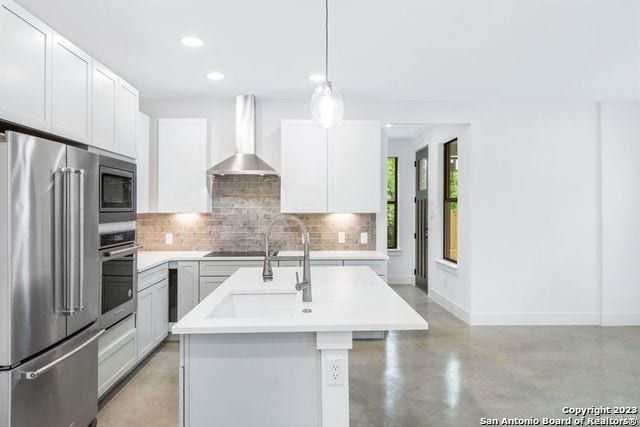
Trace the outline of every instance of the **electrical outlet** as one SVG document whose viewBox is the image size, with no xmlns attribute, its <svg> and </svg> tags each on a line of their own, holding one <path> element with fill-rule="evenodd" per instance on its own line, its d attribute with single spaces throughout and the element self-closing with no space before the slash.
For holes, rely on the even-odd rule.
<svg viewBox="0 0 640 427">
<path fill-rule="evenodd" d="M 360 243 L 363 244 L 367 244 L 368 242 L 368 233 L 366 232 L 361 232 L 360 235 Z"/>
<path fill-rule="evenodd" d="M 170 245 L 174 244 L 173 243 L 173 234 L 171 233 L 165 233 L 165 244 Z"/>
<path fill-rule="evenodd" d="M 342 243 L 344 244 L 346 240 L 346 233 L 344 232 L 338 232 L 338 243 Z"/>
<path fill-rule="evenodd" d="M 327 382 L 328 385 L 344 385 L 345 367 L 345 359 L 329 359 L 327 362 L 328 367 L 327 374 L 328 375 Z"/>
</svg>

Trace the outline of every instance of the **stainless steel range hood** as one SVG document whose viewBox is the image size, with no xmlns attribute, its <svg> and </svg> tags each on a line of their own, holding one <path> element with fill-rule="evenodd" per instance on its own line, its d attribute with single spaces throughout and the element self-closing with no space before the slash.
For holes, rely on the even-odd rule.
<svg viewBox="0 0 640 427">
<path fill-rule="evenodd" d="M 252 95 L 238 95 L 236 99 L 236 154 L 209 168 L 207 172 L 208 175 L 278 175 L 275 170 L 255 154 L 255 97 Z"/>
</svg>

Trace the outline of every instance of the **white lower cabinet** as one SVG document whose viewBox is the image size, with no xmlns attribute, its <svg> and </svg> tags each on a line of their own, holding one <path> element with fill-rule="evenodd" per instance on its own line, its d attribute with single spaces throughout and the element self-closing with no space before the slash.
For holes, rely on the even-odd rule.
<svg viewBox="0 0 640 427">
<path fill-rule="evenodd" d="M 168 333 L 168 278 L 146 288 L 138 293 L 137 329 L 138 331 L 138 360 L 141 360 L 149 354 L 154 348 L 164 340 Z"/>
<path fill-rule="evenodd" d="M 229 277 L 217 277 L 200 277 L 199 292 L 199 301 L 201 301 L 205 298 L 225 281 Z"/>
<path fill-rule="evenodd" d="M 179 320 L 199 303 L 199 261 L 181 261 L 177 263 L 178 267 L 178 286 L 177 319 Z"/>
<path fill-rule="evenodd" d="M 99 339 L 98 362 L 98 398 L 102 397 L 105 393 L 129 372 L 137 363 L 136 329 L 134 316 L 133 315 L 116 324 L 107 330 Z"/>
<path fill-rule="evenodd" d="M 153 287 L 150 287 L 138 293 L 137 321 L 138 347 L 138 359 L 140 360 L 146 356 L 150 352 L 153 347 Z"/>
</svg>

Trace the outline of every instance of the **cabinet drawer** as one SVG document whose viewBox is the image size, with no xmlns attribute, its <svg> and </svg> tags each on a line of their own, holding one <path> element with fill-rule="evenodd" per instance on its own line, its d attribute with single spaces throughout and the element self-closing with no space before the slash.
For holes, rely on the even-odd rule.
<svg viewBox="0 0 640 427">
<path fill-rule="evenodd" d="M 372 268 L 377 275 L 386 276 L 387 272 L 387 265 L 386 261 L 381 261 L 359 260 L 345 260 L 344 263 L 345 266 L 368 266 Z"/>
<path fill-rule="evenodd" d="M 278 262 L 278 266 L 281 267 L 292 267 L 290 266 L 296 267 L 300 267 L 301 265 L 301 261 L 289 260 L 281 260 L 279 261 Z"/>
<path fill-rule="evenodd" d="M 343 261 L 341 260 L 311 260 L 311 266 L 343 266 Z"/>
<path fill-rule="evenodd" d="M 156 283 L 157 283 L 167 278 L 168 274 L 168 265 L 169 264 L 165 263 L 160 265 L 144 271 L 138 274 L 138 291 L 141 291 Z"/>
<path fill-rule="evenodd" d="M 199 282 L 199 301 L 201 301 L 205 298 L 225 281 L 229 277 L 223 276 L 213 276 L 211 277 L 200 277 Z"/>
<path fill-rule="evenodd" d="M 235 272 L 238 269 L 242 267 L 262 266 L 264 261 L 258 260 L 250 260 L 244 261 L 238 260 L 240 261 L 204 261 L 200 262 L 200 276 L 229 276 Z"/>
<path fill-rule="evenodd" d="M 131 331 L 135 330 L 135 320 L 133 315 L 131 315 L 126 318 L 118 323 L 109 328 L 99 339 L 99 354 L 101 354 L 127 334 Z"/>
<path fill-rule="evenodd" d="M 98 368 L 98 397 L 102 396 L 134 367 L 137 361 L 136 331 L 133 316 L 130 317 L 111 328 L 99 339 Z"/>
</svg>

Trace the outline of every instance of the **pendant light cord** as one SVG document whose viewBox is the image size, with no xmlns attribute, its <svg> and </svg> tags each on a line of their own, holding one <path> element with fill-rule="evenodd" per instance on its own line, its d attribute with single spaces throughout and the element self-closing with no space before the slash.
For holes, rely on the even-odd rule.
<svg viewBox="0 0 640 427">
<path fill-rule="evenodd" d="M 325 0 L 325 78 L 328 83 L 329 81 L 328 67 L 329 55 L 329 34 L 328 36 L 329 28 L 328 22 L 329 18 L 329 0 Z"/>
</svg>

